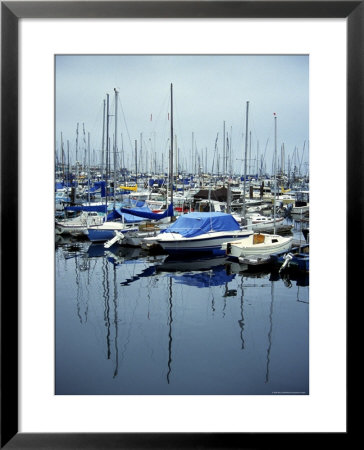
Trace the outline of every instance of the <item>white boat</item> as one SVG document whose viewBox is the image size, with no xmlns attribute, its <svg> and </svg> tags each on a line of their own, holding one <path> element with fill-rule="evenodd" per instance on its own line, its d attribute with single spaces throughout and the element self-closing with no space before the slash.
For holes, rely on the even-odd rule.
<svg viewBox="0 0 364 450">
<path fill-rule="evenodd" d="M 292 216 L 304 216 L 308 214 L 309 214 L 309 205 L 305 205 L 301 206 L 294 206 L 290 211 Z"/>
<path fill-rule="evenodd" d="M 224 246 L 227 255 L 236 258 L 242 258 L 248 256 L 262 256 L 271 255 L 290 250 L 292 246 L 293 236 L 285 237 L 277 235 L 254 233 L 247 238 L 233 242 L 227 242 Z"/>
<path fill-rule="evenodd" d="M 309 191 L 298 191 L 296 194 L 296 200 L 293 206 L 290 211 L 291 215 L 298 216 L 303 216 L 309 214 Z"/>
<path fill-rule="evenodd" d="M 63 211 L 64 209 L 64 205 L 70 202 L 70 197 L 65 189 L 64 189 L 57 191 L 55 194 L 55 210 L 58 211 Z"/>
<path fill-rule="evenodd" d="M 249 228 L 250 226 L 253 231 L 263 231 L 270 230 L 276 226 L 276 229 L 279 229 L 283 224 L 284 219 L 283 217 L 277 218 L 269 217 L 262 215 L 258 213 L 253 213 L 255 214 L 249 214 L 247 218 L 247 223 Z"/>
<path fill-rule="evenodd" d="M 82 211 L 81 214 L 73 218 L 60 220 L 56 220 L 55 225 L 55 230 L 56 234 L 68 234 L 77 235 L 84 234 L 88 226 L 99 224 L 102 224 L 104 220 L 105 214 L 100 213 L 93 211 Z"/>
<path fill-rule="evenodd" d="M 177 255 L 181 255 L 193 253 L 206 253 L 216 255 L 221 255 L 225 253 L 225 249 L 222 249 L 222 245 L 227 242 L 239 239 L 243 240 L 254 233 L 250 230 L 242 230 L 238 222 L 234 219 L 232 215 L 218 212 L 195 212 L 179 216 L 175 222 L 155 237 L 145 238 L 144 243 L 152 242 L 159 244 L 168 254 Z"/>
</svg>

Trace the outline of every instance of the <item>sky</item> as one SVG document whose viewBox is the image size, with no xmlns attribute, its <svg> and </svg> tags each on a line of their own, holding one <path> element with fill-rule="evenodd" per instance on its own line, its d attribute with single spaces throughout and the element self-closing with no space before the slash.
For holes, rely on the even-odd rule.
<svg viewBox="0 0 364 450">
<path fill-rule="evenodd" d="M 62 141 L 65 157 L 69 154 L 72 165 L 76 159 L 76 143 L 78 126 L 78 145 L 77 158 L 81 163 L 89 161 L 87 150 L 89 141 L 91 165 L 101 163 L 104 101 L 109 93 L 109 135 L 112 143 L 115 135 L 115 88 L 119 91 L 117 105 L 117 165 L 135 169 L 135 147 L 137 151 L 138 171 L 168 170 L 168 156 L 171 132 L 171 84 L 173 84 L 173 122 L 174 148 L 178 150 L 178 161 L 174 160 L 179 170 L 192 171 L 199 167 L 203 171 L 226 172 L 240 175 L 244 173 L 246 114 L 247 102 L 249 102 L 248 123 L 247 164 L 248 172 L 254 173 L 261 168 L 272 174 L 275 145 L 275 123 L 277 131 L 277 170 L 281 165 L 283 145 L 285 170 L 295 165 L 303 175 L 308 172 L 309 150 L 309 57 L 304 55 L 66 55 L 57 55 L 55 62 L 55 102 L 56 106 L 55 127 L 56 151 L 59 159 Z M 228 155 L 224 166 L 223 155 Z M 224 127 L 225 131 L 225 151 L 224 146 Z"/>
</svg>

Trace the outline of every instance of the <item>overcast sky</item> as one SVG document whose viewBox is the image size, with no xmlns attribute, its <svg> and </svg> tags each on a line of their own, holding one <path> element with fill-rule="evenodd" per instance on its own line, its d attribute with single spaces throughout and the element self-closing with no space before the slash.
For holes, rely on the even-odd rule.
<svg viewBox="0 0 364 450">
<path fill-rule="evenodd" d="M 68 140 L 71 163 L 75 161 L 77 123 L 79 128 L 78 145 L 78 160 L 83 162 L 89 135 L 91 165 L 101 162 L 103 119 L 103 104 L 106 94 L 110 95 L 110 115 L 114 116 L 115 108 L 114 88 L 119 89 L 117 132 L 118 162 L 124 156 L 124 165 L 134 170 L 135 139 L 138 147 L 138 169 L 154 168 L 155 154 L 158 170 L 162 164 L 167 172 L 170 131 L 170 85 L 173 84 L 173 116 L 174 132 L 179 150 L 179 168 L 192 170 L 192 135 L 194 138 L 194 155 L 199 155 L 201 166 L 209 171 L 223 168 L 223 139 L 224 121 L 226 136 L 231 150 L 227 168 L 231 165 L 235 174 L 242 174 L 244 167 L 243 161 L 245 145 L 246 104 L 249 100 L 249 138 L 251 136 L 251 172 L 256 172 L 257 156 L 260 164 L 262 160 L 268 172 L 272 171 L 272 158 L 274 151 L 274 113 L 277 113 L 277 150 L 280 159 L 282 143 L 285 149 L 285 165 L 287 170 L 289 156 L 291 164 L 301 165 L 301 173 L 307 172 L 309 151 L 309 60 L 307 55 L 287 56 L 196 55 L 176 56 L 155 55 L 75 56 L 61 55 L 56 57 L 56 147 L 59 153 L 62 134 L 66 155 Z M 113 140 L 115 128 L 114 117 L 110 117 L 110 136 Z M 217 151 L 214 147 L 218 133 Z"/>
</svg>

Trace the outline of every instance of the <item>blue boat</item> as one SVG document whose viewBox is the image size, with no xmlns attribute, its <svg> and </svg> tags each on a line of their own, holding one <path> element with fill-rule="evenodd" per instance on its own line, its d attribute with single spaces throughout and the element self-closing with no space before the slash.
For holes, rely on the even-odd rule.
<svg viewBox="0 0 364 450">
<path fill-rule="evenodd" d="M 253 234 L 253 230 L 242 230 L 239 224 L 232 215 L 218 212 L 194 212 L 177 217 L 176 221 L 154 238 L 150 238 L 157 243 L 169 254 L 174 255 L 197 254 L 201 253 L 205 254 L 220 255 L 225 255 L 225 250 L 224 245 L 229 242 L 245 238 Z M 144 240 L 148 241 L 149 237 Z"/>
<path fill-rule="evenodd" d="M 141 207 L 132 209 L 128 208 L 117 208 L 110 213 L 107 217 L 107 221 L 100 225 L 91 226 L 87 228 L 88 238 L 93 242 L 103 242 L 111 240 L 116 236 L 116 232 L 124 234 L 131 232 L 138 232 L 138 224 L 145 222 L 147 220 L 159 220 L 164 219 L 173 215 L 173 205 L 171 204 L 165 212 L 161 214 L 154 213 L 147 207 Z"/>
<path fill-rule="evenodd" d="M 88 237 L 91 242 L 105 242 L 110 240 L 115 237 L 115 231 L 124 234 L 129 232 L 138 230 L 138 226 L 131 225 L 121 222 L 109 222 L 105 222 L 100 225 L 94 225 L 87 228 Z"/>
<path fill-rule="evenodd" d="M 280 271 L 287 269 L 305 272 L 309 273 L 309 253 L 305 253 L 304 251 L 299 251 L 300 249 L 296 248 L 297 249 L 292 249 L 292 251 L 288 253 L 277 255 L 272 255 L 271 258 L 273 264 L 280 266 Z M 308 244 L 302 248 L 302 246 L 300 250 L 308 249 Z"/>
</svg>

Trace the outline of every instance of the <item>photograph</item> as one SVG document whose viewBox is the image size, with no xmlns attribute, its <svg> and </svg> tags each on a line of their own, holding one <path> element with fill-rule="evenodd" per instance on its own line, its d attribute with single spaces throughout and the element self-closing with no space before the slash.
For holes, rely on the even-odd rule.
<svg viewBox="0 0 364 450">
<path fill-rule="evenodd" d="M 348 300 L 360 290 L 361 266 L 352 255 L 362 254 L 361 236 L 351 228 L 361 226 L 363 118 L 363 2 L 294 0 L 289 2 L 236 0 L 232 1 L 20 1 L 1 1 L 1 399 L 0 448 L 118 448 L 270 448 L 275 439 L 283 448 L 331 439 L 337 442 L 349 439 Z"/>
<path fill-rule="evenodd" d="M 54 54 L 54 143 L 55 395 L 310 395 L 309 365 L 309 235 L 310 203 L 309 54 Z"/>
</svg>

